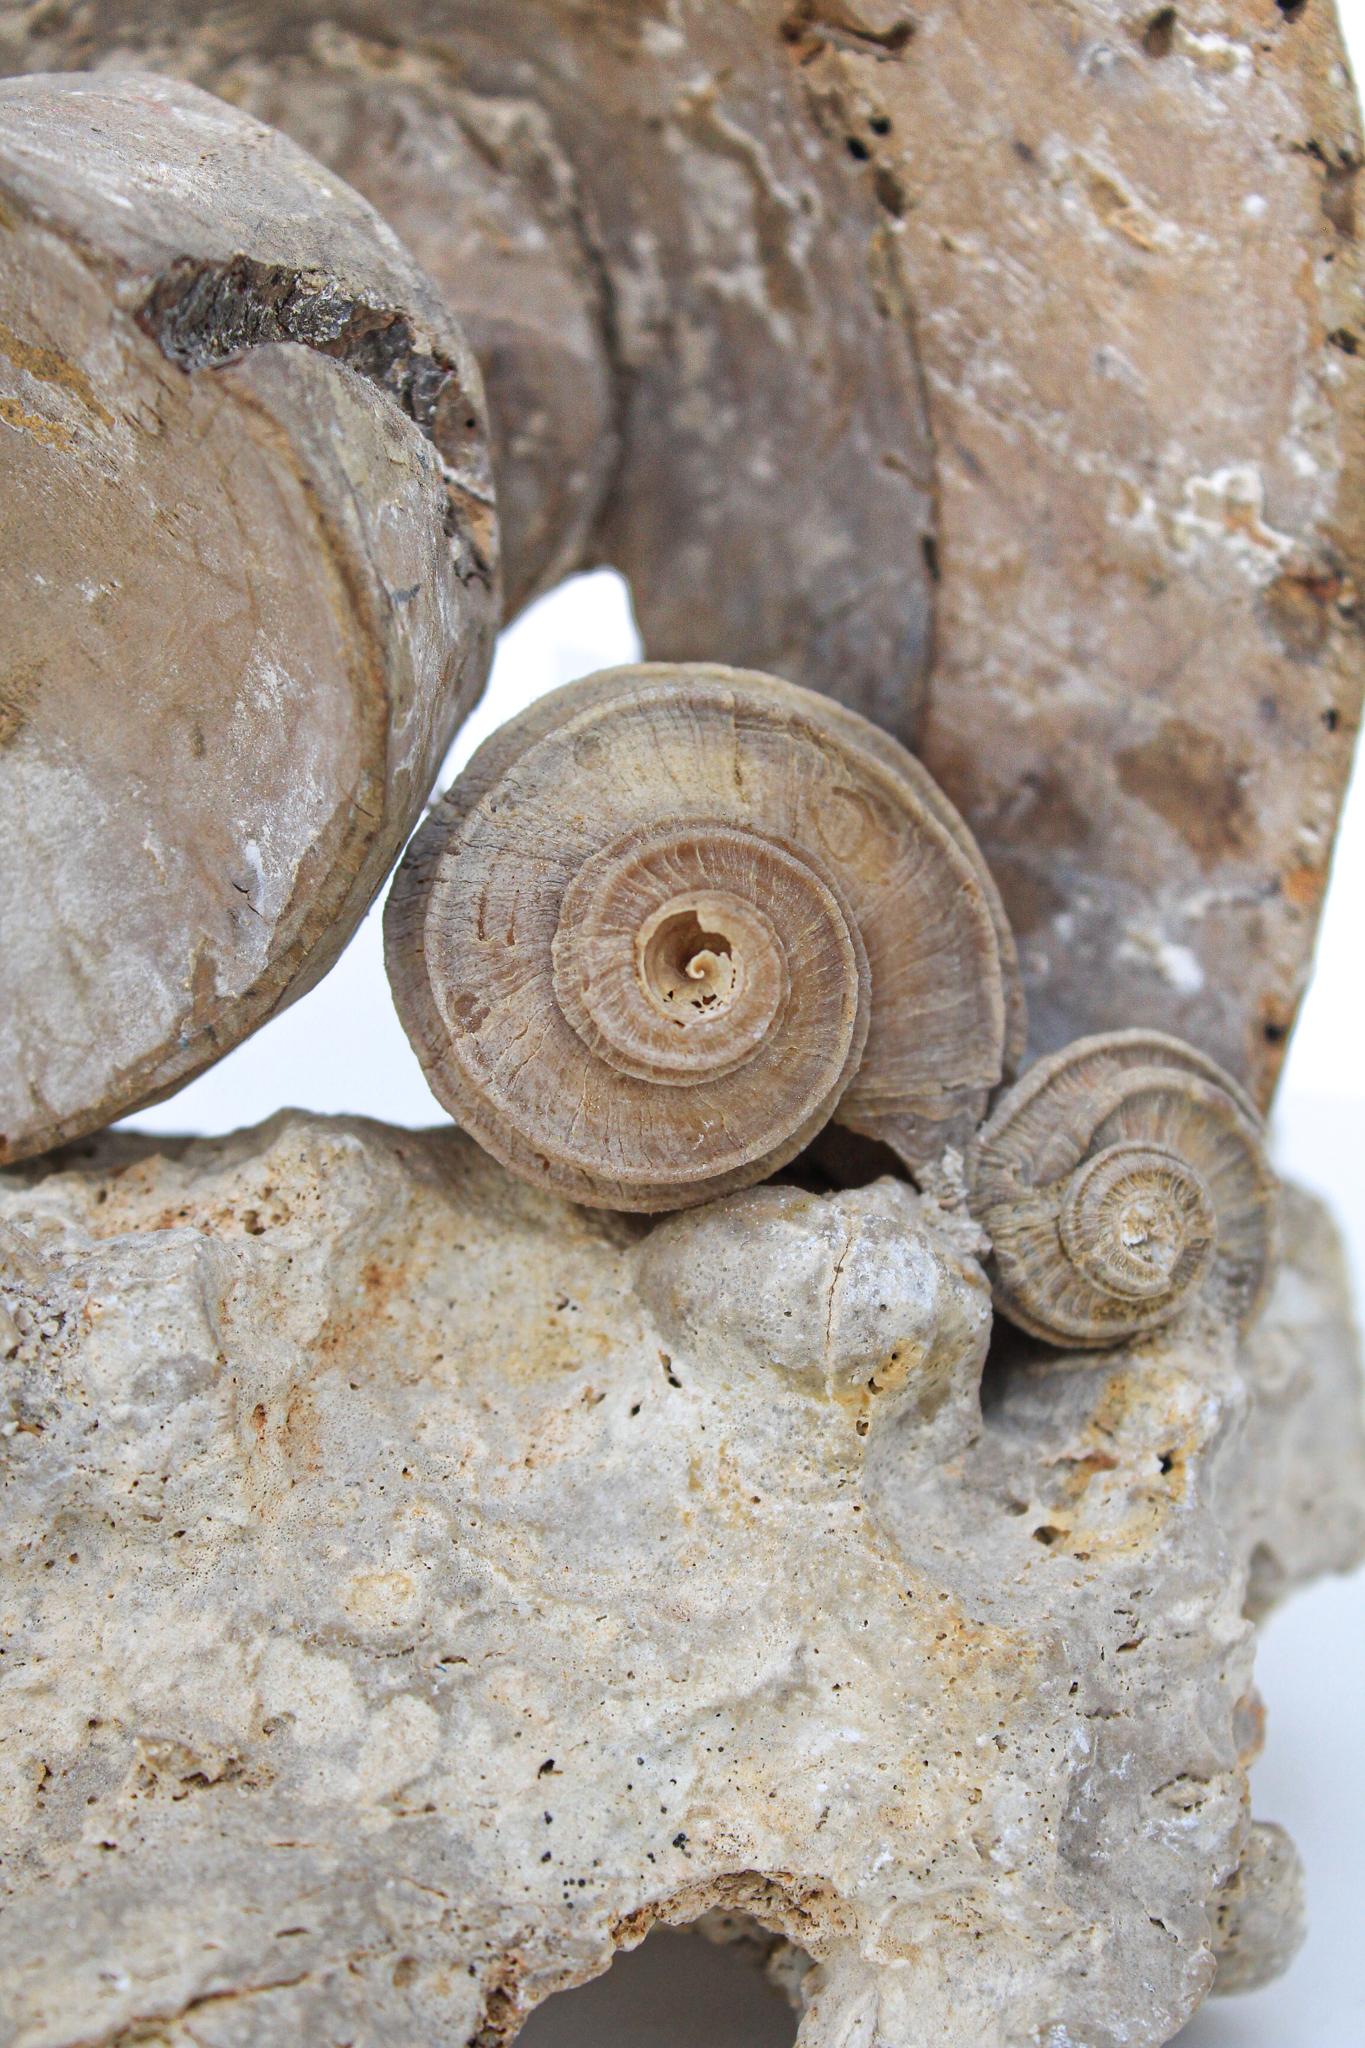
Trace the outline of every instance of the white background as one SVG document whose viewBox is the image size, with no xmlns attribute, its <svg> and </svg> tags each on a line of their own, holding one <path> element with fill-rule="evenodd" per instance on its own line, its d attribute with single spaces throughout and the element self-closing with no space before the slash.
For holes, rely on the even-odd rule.
<svg viewBox="0 0 1365 2048">
<path fill-rule="evenodd" d="M 1269 1740 L 1253 1779 L 1255 1811 L 1287 1824 L 1306 1858 L 1311 1934 L 1288 1975 L 1263 1993 L 1209 2004 L 1180 2037 L 1181 2048 L 1365 2048 L 1365 1574 L 1299 1595 L 1265 1630 L 1256 1678 L 1269 1706 Z M 388 1000 L 377 908 L 323 984 L 171 1101 L 129 1120 L 143 1129 L 215 1133 L 257 1121 L 283 1105 L 363 1113 L 409 1125 L 442 1120 Z M 1365 1075 L 1361 1023 L 1365 1013 L 1365 776 L 1358 774 L 1345 814 L 1321 931 L 1316 974 L 1292 1044 L 1273 1122 L 1274 1149 L 1284 1170 L 1329 1196 L 1347 1236 L 1359 1299 L 1365 1298 Z M 791 2040 L 792 2024 L 777 2002 L 750 1988 L 738 1963 L 687 1937 L 657 1936 L 637 1956 L 619 1961 L 608 1981 L 548 2006 L 522 2038 L 533 2048 L 755 2048 Z M 487 733 L 543 690 L 639 653 L 624 586 L 606 573 L 577 579 L 532 609 L 503 635 L 489 692 L 451 751 L 442 786 Z M 1343 0 L 1340 10 L 1359 75 L 1365 75 L 1365 0 Z"/>
</svg>

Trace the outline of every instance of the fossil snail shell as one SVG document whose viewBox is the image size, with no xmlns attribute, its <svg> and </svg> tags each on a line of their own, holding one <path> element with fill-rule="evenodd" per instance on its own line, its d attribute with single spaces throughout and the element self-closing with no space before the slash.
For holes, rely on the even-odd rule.
<svg viewBox="0 0 1365 2048">
<path fill-rule="evenodd" d="M 1216 1064 L 1182 1042 L 1153 1032 L 1127 1031 L 1087 1038 L 1036 1064 L 1002 1099 L 968 1155 L 973 1211 L 993 1241 L 992 1270 L 997 1307 L 1021 1328 L 1054 1344 L 1083 1348 L 1114 1344 L 1165 1323 L 1196 1298 L 1210 1299 L 1244 1326 L 1258 1307 L 1270 1267 L 1276 1184 L 1262 1148 L 1260 1120 L 1247 1096 Z"/>
<path fill-rule="evenodd" d="M 858 716 L 813 693 L 747 671 L 661 664 L 613 670 L 542 699 L 483 746 L 409 848 L 386 909 L 386 958 L 398 1008 L 436 1094 L 457 1120 L 516 1173 L 588 1204 L 646 1211 L 684 1207 L 759 1180 L 795 1156 L 831 1117 L 891 1145 L 912 1169 L 967 1141 L 1022 1036 L 1023 1014 L 1012 945 L 995 890 L 966 827 L 917 762 Z"/>
</svg>

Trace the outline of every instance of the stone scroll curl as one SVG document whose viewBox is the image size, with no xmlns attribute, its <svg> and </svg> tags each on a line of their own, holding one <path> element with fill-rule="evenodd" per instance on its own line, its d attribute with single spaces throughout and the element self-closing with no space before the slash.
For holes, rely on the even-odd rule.
<svg viewBox="0 0 1365 2048">
<path fill-rule="evenodd" d="M 654 6 L 585 8 L 560 0 L 261 0 L 96 0 L 76 9 L 11 10 L 0 23 L 0 65 L 17 71 L 137 65 L 185 76 L 286 130 L 370 198 L 425 265 L 468 333 L 487 377 L 511 606 L 580 565 L 611 561 L 628 576 L 648 655 L 761 667 L 838 696 L 913 743 L 980 841 L 1018 935 L 1036 1053 L 1092 1032 L 1142 1025 L 1189 1039 L 1266 1104 L 1302 990 L 1360 706 L 1364 418 L 1355 187 L 1363 153 L 1350 81 L 1330 0 L 1289 8 L 1258 0 L 1153 8 L 1096 0 L 1058 8 L 975 0 L 950 8 L 882 0 L 661 0 Z"/>
</svg>

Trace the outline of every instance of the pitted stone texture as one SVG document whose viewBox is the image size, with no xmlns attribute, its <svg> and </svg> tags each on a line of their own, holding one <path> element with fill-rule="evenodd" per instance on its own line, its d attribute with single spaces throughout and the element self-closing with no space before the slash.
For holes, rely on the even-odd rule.
<svg viewBox="0 0 1365 2048">
<path fill-rule="evenodd" d="M 534 2002 L 597 1971 L 655 1921 L 744 1912 L 808 1953 L 802 2048 L 1017 2048 L 1070 2041 L 1143 2048 L 1170 2038 L 1209 1986 L 1226 1929 L 1263 1957 L 1283 1950 L 1282 1917 L 1230 1916 L 1227 1890 L 1248 1839 L 1246 1774 L 1257 1723 L 1242 1593 L 1258 1544 L 1292 1577 L 1347 1560 L 1360 1535 L 1344 1504 L 1363 1470 L 1338 1283 L 1297 1205 L 1273 1337 L 1246 1349 L 1212 1326 L 1095 1360 L 998 1347 L 977 1390 L 989 1326 L 983 1275 L 935 1210 L 894 1182 L 830 1198 L 770 1187 L 647 1229 L 528 1193 L 459 1137 L 288 1115 L 226 1141 L 175 1147 L 117 1135 L 6 1178 L 0 1193 L 4 1395 L 0 1722 L 7 1896 L 0 1918 L 0 2040 L 6 2048 L 280 2048 L 339 2040 L 403 2048 L 509 2039 Z M 1270 1417 L 1286 1462 L 1248 1483 Z M 1331 1538 L 1302 1535 L 1311 1419 L 1311 1489 Z"/>
</svg>

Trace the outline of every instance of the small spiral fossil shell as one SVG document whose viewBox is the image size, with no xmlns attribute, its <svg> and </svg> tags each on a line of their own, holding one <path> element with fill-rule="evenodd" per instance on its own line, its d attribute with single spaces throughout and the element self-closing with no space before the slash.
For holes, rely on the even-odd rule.
<svg viewBox="0 0 1365 2048">
<path fill-rule="evenodd" d="M 992 1269 L 997 1307 L 1021 1328 L 1058 1346 L 1093 1347 L 1117 1343 L 1168 1321 L 1197 1297 L 1208 1298 L 1243 1325 L 1255 1314 L 1269 1272 L 1276 1184 L 1264 1154 L 1257 1111 L 1234 1081 L 1198 1051 L 1160 1033 L 1129 1031 L 1086 1038 L 1035 1065 L 1001 1100 L 968 1157 L 973 1211 L 993 1241 Z"/>
<path fill-rule="evenodd" d="M 965 826 L 919 764 L 852 712 L 775 679 L 717 667 L 649 665 L 608 672 L 546 697 L 491 738 L 437 808 L 405 857 L 386 912 L 386 958 L 398 1008 L 436 1094 L 457 1120 L 516 1173 L 592 1205 L 647 1210 L 683 1207 L 759 1180 L 797 1154 L 832 1116 L 893 1146 L 911 1168 L 966 1142 L 1023 1033 L 1013 948 L 995 890 Z"/>
</svg>

